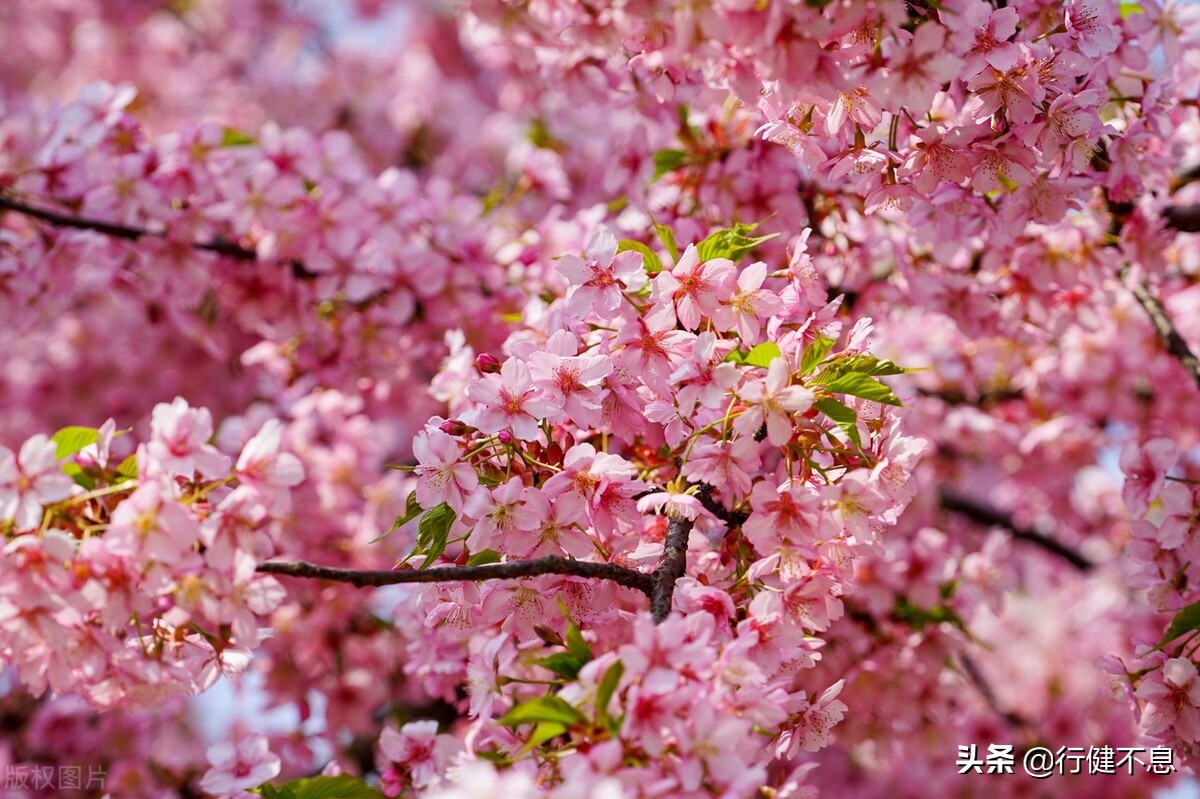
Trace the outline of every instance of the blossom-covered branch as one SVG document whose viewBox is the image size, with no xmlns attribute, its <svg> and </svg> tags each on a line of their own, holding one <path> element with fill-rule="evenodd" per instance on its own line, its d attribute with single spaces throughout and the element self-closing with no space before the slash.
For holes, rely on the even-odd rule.
<svg viewBox="0 0 1200 799">
<path fill-rule="evenodd" d="M 107 236 L 136 242 L 146 237 L 165 238 L 167 233 L 153 231 L 148 229 L 71 215 L 29 204 L 0 193 L 0 209 L 11 211 L 63 228 L 94 231 Z M 189 243 L 193 249 L 211 252 L 241 261 L 257 261 L 258 257 L 255 251 L 223 238 L 218 237 L 207 241 Z"/>
<path fill-rule="evenodd" d="M 944 487 L 940 490 L 940 500 L 942 508 L 960 514 L 982 524 L 1000 527 L 1010 532 L 1014 538 L 1031 543 L 1057 556 L 1078 570 L 1087 571 L 1093 568 L 1095 564 L 1073 549 L 1038 530 L 1017 525 L 1010 515 L 965 496 L 950 488 Z"/>
<path fill-rule="evenodd" d="M 555 574 L 607 580 L 635 589 L 650 596 L 656 581 L 649 575 L 617 564 L 588 562 L 553 556 L 533 560 L 466 566 L 442 566 L 419 570 L 358 570 L 324 566 L 301 561 L 272 561 L 259 564 L 258 572 L 302 578 L 312 578 L 346 583 L 359 587 L 377 587 L 386 585 L 522 578 Z"/>
<path fill-rule="evenodd" d="M 1131 288 L 1132 293 L 1151 321 L 1158 339 L 1166 351 L 1181 364 L 1197 387 L 1200 388 L 1200 360 L 1181 335 L 1160 301 L 1146 283 L 1136 283 Z"/>
</svg>

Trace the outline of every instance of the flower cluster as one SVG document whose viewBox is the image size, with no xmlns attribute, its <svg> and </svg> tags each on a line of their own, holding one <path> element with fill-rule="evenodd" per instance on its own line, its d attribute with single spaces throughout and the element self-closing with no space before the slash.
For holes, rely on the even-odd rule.
<svg viewBox="0 0 1200 799">
<path fill-rule="evenodd" d="M 190 693 L 208 688 L 222 674 L 244 671 L 264 632 L 263 620 L 282 602 L 283 588 L 275 578 L 255 573 L 259 559 L 275 553 L 271 523 L 286 511 L 289 490 L 305 478 L 298 458 L 282 449 L 281 423 L 271 419 L 247 441 L 236 461 L 209 443 L 214 433 L 211 414 L 180 399 L 153 409 L 150 437 L 123 461 L 112 454 L 124 442 L 111 419 L 98 429 L 66 428 L 50 439 L 39 434 L 26 441 L 17 454 L 0 447 L 0 526 L 6 534 L 0 557 L 6 578 L 0 586 L 0 650 L 32 692 L 78 693 L 100 708 L 153 703 L 169 693 Z"/>
<path fill-rule="evenodd" d="M 569 795 L 573 768 L 607 776 L 641 758 L 640 784 L 667 780 L 686 795 L 707 785 L 719 795 L 736 796 L 774 779 L 756 762 L 761 732 L 769 732 L 782 758 L 822 748 L 847 707 L 836 698 L 841 685 L 808 687 L 800 674 L 820 660 L 821 634 L 840 617 L 857 556 L 873 550 L 913 494 L 908 482 L 924 445 L 900 432 L 896 396 L 878 377 L 905 371 L 868 353 L 869 321 L 843 328 L 794 270 L 736 264 L 757 242 L 746 226 L 721 231 L 668 257 L 598 230 L 581 256 L 563 255 L 558 267 L 572 285 L 564 297 L 526 315 L 543 321 L 509 336 L 502 360 L 488 353 L 447 361 L 447 369 L 464 370 L 465 396 L 449 408 L 454 418 L 434 417 L 416 437 L 413 499 L 421 530 L 412 554 L 421 564 L 507 562 L 553 555 L 651 569 L 675 530 L 682 530 L 689 574 L 674 587 L 674 608 L 681 613 L 656 628 L 635 594 L 615 586 L 587 585 L 577 578 L 543 577 L 531 584 L 485 583 L 476 588 L 435 587 L 418 592 L 428 637 L 410 647 L 410 670 L 451 697 L 457 675 L 446 668 L 454 650 L 468 653 L 461 667 L 470 687 L 469 715 L 494 722 L 481 728 L 470 749 L 506 759 L 557 763 Z M 569 681 L 562 690 L 541 695 L 520 686 L 540 683 L 545 669 Z M 550 754 L 591 740 L 586 759 Z M 530 656 L 564 640 L 567 655 Z M 556 624 L 555 596 L 561 597 L 568 618 Z M 540 722 L 529 742 L 517 726 Z M 592 658 L 587 636 L 606 650 Z M 632 628 L 620 620 L 635 612 Z"/>
</svg>

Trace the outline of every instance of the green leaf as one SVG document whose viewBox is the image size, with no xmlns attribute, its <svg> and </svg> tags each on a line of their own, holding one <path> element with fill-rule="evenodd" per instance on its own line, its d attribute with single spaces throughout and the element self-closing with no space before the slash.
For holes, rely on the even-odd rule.
<svg viewBox="0 0 1200 799">
<path fill-rule="evenodd" d="M 1156 647 L 1161 648 L 1180 636 L 1192 630 L 1200 629 L 1200 602 L 1195 602 L 1179 610 Z"/>
<path fill-rule="evenodd" d="M 293 780 L 278 786 L 266 784 L 255 790 L 266 799 L 383 799 L 383 795 L 376 789 L 366 784 L 360 779 L 350 775 L 320 776 Z"/>
<path fill-rule="evenodd" d="M 932 624 L 938 624 L 946 622 L 960 629 L 966 629 L 963 621 L 953 609 L 943 605 L 939 605 L 929 609 L 920 608 L 912 604 L 907 598 L 897 597 L 894 605 L 893 614 L 897 620 L 908 625 L 915 630 L 920 631 Z"/>
<path fill-rule="evenodd" d="M 487 750 L 478 750 L 474 753 L 479 757 L 501 766 L 507 766 L 512 764 L 512 759 L 506 754 L 496 748 L 492 748 Z"/>
<path fill-rule="evenodd" d="M 774 342 L 764 342 L 753 347 L 746 356 L 745 363 L 752 366 L 768 368 L 771 362 L 776 358 L 782 357 L 781 351 L 778 345 Z"/>
<path fill-rule="evenodd" d="M 407 498 L 405 513 L 397 517 L 391 526 L 387 531 L 373 539 L 370 543 L 376 543 L 382 540 L 404 525 L 410 522 L 422 513 L 423 509 L 417 500 L 416 492 L 412 491 Z"/>
<path fill-rule="evenodd" d="M 778 233 L 764 236 L 752 237 L 748 235 L 757 228 L 757 224 L 745 224 L 739 223 L 733 227 L 716 230 L 697 246 L 699 257 L 702 262 L 718 258 L 725 258 L 736 262 L 760 244 L 778 236 Z"/>
<path fill-rule="evenodd" d="M 456 518 L 456 513 L 444 502 L 427 511 L 421 518 L 418 527 L 417 543 L 419 552 L 426 554 L 426 559 L 419 568 L 425 569 L 434 563 L 444 551 L 447 545 L 449 531 Z"/>
<path fill-rule="evenodd" d="M 656 223 L 654 223 L 655 229 L 664 247 L 675 263 L 679 261 L 679 250 L 673 232 L 670 227 Z"/>
<path fill-rule="evenodd" d="M 897 406 L 901 405 L 890 387 L 865 374 L 854 372 L 838 376 L 823 385 L 830 393 L 850 395 L 886 404 Z"/>
<path fill-rule="evenodd" d="M 800 375 L 804 376 L 812 372 L 831 350 L 836 342 L 830 338 L 818 336 L 812 343 L 807 346 L 801 358 Z"/>
<path fill-rule="evenodd" d="M 257 140 L 245 133 L 236 129 L 229 127 L 224 127 L 220 146 L 224 148 L 257 144 Z"/>
<path fill-rule="evenodd" d="M 553 137 L 545 123 L 540 119 L 535 119 L 532 123 L 528 135 L 529 140 L 535 147 L 543 149 L 556 149 L 562 145 Z"/>
<path fill-rule="evenodd" d="M 567 729 L 563 724 L 552 722 L 542 722 L 535 727 L 534 731 L 529 740 L 521 751 L 521 754 L 525 754 L 546 742 L 565 733 Z"/>
<path fill-rule="evenodd" d="M 90 491 L 95 488 L 95 481 L 93 477 L 84 472 L 82 468 L 74 462 L 69 461 L 62 464 L 62 471 L 72 478 L 77 484 Z"/>
<path fill-rule="evenodd" d="M 607 708 L 624 672 L 624 667 L 622 661 L 617 661 L 608 668 L 602 677 L 597 688 L 596 706 L 599 720 L 606 725 L 611 721 Z"/>
<path fill-rule="evenodd" d="M 855 411 L 837 400 L 830 398 L 821 398 L 814 401 L 814 407 L 831 419 L 847 436 L 855 445 L 861 448 L 861 440 L 857 426 L 857 416 Z"/>
<path fill-rule="evenodd" d="M 575 654 L 568 652 L 558 652 L 542 658 L 536 659 L 532 662 L 539 665 L 568 680 L 575 680 L 586 661 L 582 661 Z"/>
<path fill-rule="evenodd" d="M 583 637 L 579 629 L 573 621 L 568 621 L 568 623 L 565 639 L 567 650 L 574 656 L 579 659 L 582 663 L 586 663 L 592 659 L 592 652 L 589 646 Z"/>
<path fill-rule="evenodd" d="M 497 721 L 503 726 L 517 726 L 523 724 L 549 722 L 569 726 L 585 723 L 587 720 L 581 712 L 556 695 L 546 695 L 522 703 L 515 706 Z"/>
<path fill-rule="evenodd" d="M 1121 2 L 1119 5 L 1120 18 L 1125 19 L 1132 15 L 1139 14 L 1145 14 L 1144 10 L 1138 2 Z"/>
<path fill-rule="evenodd" d="M 653 154 L 653 158 L 655 166 L 655 170 L 652 181 L 656 181 L 664 175 L 680 168 L 684 163 L 687 153 L 681 150 L 673 149 L 665 149 L 657 151 Z"/>
<path fill-rule="evenodd" d="M 834 359 L 825 366 L 812 382 L 822 383 L 839 375 L 850 373 L 859 373 L 874 376 L 885 376 L 896 375 L 920 371 L 924 371 L 928 367 L 914 368 L 908 368 L 902 367 L 887 359 L 880 359 L 870 355 L 854 355 Z"/>
<path fill-rule="evenodd" d="M 136 454 L 132 454 L 121 461 L 117 468 L 118 473 L 126 477 L 134 479 L 138 478 L 138 467 Z"/>
<path fill-rule="evenodd" d="M 618 242 L 618 252 L 629 251 L 635 251 L 641 254 L 643 258 L 643 264 L 646 272 L 651 275 L 656 274 L 662 270 L 662 263 L 660 257 L 648 246 L 641 242 L 635 240 L 623 239 Z"/>
<path fill-rule="evenodd" d="M 749 353 L 745 350 L 735 348 L 728 353 L 723 360 L 724 362 L 741 363 L 745 362 Z"/>
<path fill-rule="evenodd" d="M 86 447 L 97 442 L 99 437 L 99 431 L 94 428 L 75 426 L 70 426 L 61 429 L 54 434 L 51 439 L 56 445 L 56 458 L 61 460 L 76 454 Z"/>
<path fill-rule="evenodd" d="M 466 566 L 477 566 L 501 562 L 501 557 L 499 553 L 494 550 L 486 549 L 471 555 L 467 562 Z"/>
</svg>

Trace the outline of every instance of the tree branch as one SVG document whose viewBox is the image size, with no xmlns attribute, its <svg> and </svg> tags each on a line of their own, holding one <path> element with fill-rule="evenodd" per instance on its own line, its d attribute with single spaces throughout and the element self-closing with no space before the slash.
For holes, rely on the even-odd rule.
<svg viewBox="0 0 1200 799">
<path fill-rule="evenodd" d="M 656 585 L 655 577 L 617 564 L 580 561 L 555 556 L 532 560 L 469 566 L 445 566 L 419 570 L 359 570 L 322 566 L 302 561 L 287 562 L 273 561 L 260 564 L 257 570 L 262 573 L 344 582 L 359 587 L 374 587 L 399 584 L 512 579 L 555 574 L 609 580 L 641 592 L 651 598 Z"/>
<path fill-rule="evenodd" d="M 165 233 L 132 226 L 118 224 L 81 217 L 77 217 L 30 205 L 0 193 L 0 208 L 35 218 L 59 227 L 94 231 L 113 237 L 131 241 L 136 241 L 146 237 L 165 238 Z M 220 237 L 205 242 L 194 242 L 189 245 L 194 249 L 212 252 L 239 260 L 248 261 L 258 261 L 257 252 Z"/>
<path fill-rule="evenodd" d="M 1016 525 L 1011 516 L 996 509 L 964 496 L 949 488 L 943 487 L 939 490 L 940 504 L 944 509 L 985 525 L 1000 527 L 1010 532 L 1013 538 L 1034 544 L 1066 561 L 1078 570 L 1084 572 L 1091 570 L 1095 564 L 1071 548 L 1040 531 Z"/>
<path fill-rule="evenodd" d="M 650 594 L 652 618 L 656 624 L 661 623 L 670 614 L 675 584 L 678 578 L 682 577 L 685 571 L 688 541 L 694 522 L 690 520 L 672 518 L 669 523 L 663 551 L 658 568 L 653 574 L 653 586 Z"/>
<path fill-rule="evenodd" d="M 1185 206 L 1171 206 L 1164 209 L 1163 214 L 1169 228 L 1182 232 L 1200 232 L 1200 205 L 1189 205 Z"/>
<path fill-rule="evenodd" d="M 994 692 L 974 661 L 967 653 L 963 652 L 960 657 L 963 672 L 974 685 L 980 693 L 989 707 L 1009 724 L 1014 727 L 1022 728 L 1028 726 L 1027 722 L 1020 716 L 1014 712 L 1005 710 L 1000 706 Z"/>
<path fill-rule="evenodd" d="M 1174 326 L 1163 305 L 1144 282 L 1132 286 L 1130 290 L 1150 319 L 1158 339 L 1167 352 L 1177 359 L 1200 389 L 1200 361 Z M 1127 270 L 1122 268 L 1120 274 L 1123 281 L 1126 276 Z"/>
<path fill-rule="evenodd" d="M 701 482 L 697 497 L 702 506 L 718 519 L 724 522 L 730 528 L 739 527 L 748 519 L 749 515 L 746 511 L 731 511 L 720 504 L 711 496 L 715 487 Z"/>
</svg>

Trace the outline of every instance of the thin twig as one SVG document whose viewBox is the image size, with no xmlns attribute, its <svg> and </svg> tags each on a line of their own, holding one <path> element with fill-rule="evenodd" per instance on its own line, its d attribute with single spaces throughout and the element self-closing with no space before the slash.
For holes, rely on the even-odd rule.
<svg viewBox="0 0 1200 799">
<path fill-rule="evenodd" d="M 1167 352 L 1178 360 L 1198 387 L 1200 387 L 1200 361 L 1176 329 L 1162 304 L 1145 283 L 1138 283 L 1131 286 L 1131 291 L 1149 318 L 1155 330 L 1157 338 Z M 1122 268 L 1120 275 L 1123 280 L 1126 276 L 1127 270 Z"/>
<path fill-rule="evenodd" d="M 165 233 L 142 228 L 69 215 L 30 205 L 0 193 L 0 208 L 15 212 L 44 221 L 59 227 L 94 231 L 113 237 L 132 241 L 136 241 L 146 237 L 165 238 Z M 195 249 L 212 252 L 239 260 L 248 261 L 257 261 L 258 257 L 255 251 L 223 238 L 218 237 L 204 242 L 194 242 L 189 245 Z"/>
<path fill-rule="evenodd" d="M 967 653 L 960 653 L 960 659 L 964 673 L 975 686 L 991 709 L 1013 727 L 1025 727 L 1029 724 L 1015 712 L 1004 710 L 1000 706 L 993 690 L 980 671 L 972 658 Z"/>
<path fill-rule="evenodd" d="M 75 216 L 32 205 L 0 193 L 0 209 L 11 211 L 64 228 L 93 231 L 115 238 L 135 242 L 145 238 L 167 239 L 166 232 Z M 189 242 L 188 246 L 195 250 L 209 252 L 243 262 L 261 262 L 257 252 L 228 239 L 218 236 L 209 240 Z M 293 259 L 286 261 L 297 278 L 310 280 L 318 274 L 308 270 L 301 261 Z"/>
<path fill-rule="evenodd" d="M 550 556 L 534 560 L 467 566 L 445 566 L 419 570 L 360 570 L 322 566 L 302 561 L 287 562 L 272 561 L 259 564 L 258 571 L 264 573 L 342 582 L 361 587 L 374 587 L 398 584 L 473 581 L 522 578 L 554 574 L 608 580 L 639 591 L 650 597 L 656 584 L 653 576 L 617 564 L 580 561 L 556 556 Z"/>
<path fill-rule="evenodd" d="M 1000 527 L 1010 532 L 1013 537 L 1036 545 L 1068 562 L 1078 570 L 1086 572 L 1094 568 L 1095 564 L 1076 551 L 1046 534 L 1037 530 L 1018 526 L 1011 516 L 996 509 L 964 496 L 949 488 L 942 487 L 939 492 L 941 505 L 944 509 L 964 516 L 982 524 Z"/>
</svg>

